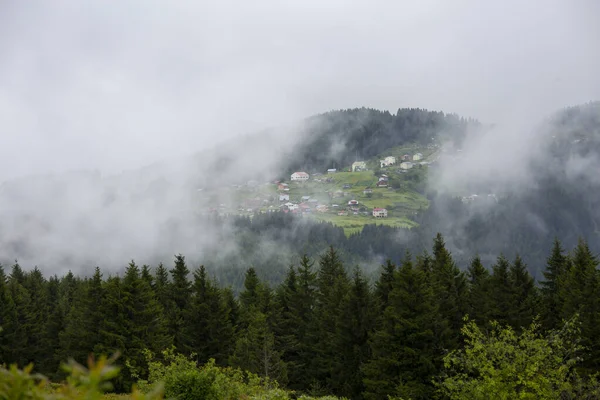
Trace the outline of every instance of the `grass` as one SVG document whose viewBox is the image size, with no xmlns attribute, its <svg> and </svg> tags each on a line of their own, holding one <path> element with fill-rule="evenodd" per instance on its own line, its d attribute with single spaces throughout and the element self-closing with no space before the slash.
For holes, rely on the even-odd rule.
<svg viewBox="0 0 600 400">
<path fill-rule="evenodd" d="M 382 173 L 387 173 L 396 186 L 402 187 L 394 190 L 376 187 L 379 178 L 374 175 L 373 169 L 379 169 L 378 159 L 390 155 L 394 155 L 400 164 L 401 155 L 422 152 L 424 161 L 434 159 L 436 150 L 411 146 L 393 148 L 366 162 L 370 170 L 358 172 L 347 172 L 347 168 L 343 171 L 332 174 L 324 174 L 318 177 L 312 176 L 308 182 L 288 182 L 290 190 L 284 193 L 289 195 L 289 201 L 299 203 L 302 196 L 308 196 L 319 201 L 320 204 L 339 205 L 339 209 L 330 207 L 331 213 L 314 213 L 314 219 L 330 222 L 337 226 L 342 227 L 347 235 L 360 231 L 364 225 L 373 223 L 405 228 L 413 227 L 418 225 L 411 219 L 417 212 L 428 208 L 429 202 L 424 196 L 410 189 L 413 184 L 408 182 L 415 179 L 414 173 L 403 174 L 396 172 L 400 165 L 396 165 L 381 170 Z M 275 184 L 267 185 L 261 184 L 253 188 L 224 188 L 223 193 L 211 194 L 210 201 L 204 202 L 205 206 L 217 204 L 224 198 L 233 198 L 233 204 L 240 204 L 243 200 L 257 197 L 270 200 L 259 209 L 263 212 L 267 212 L 270 206 L 278 207 L 280 205 L 278 192 Z M 346 207 L 349 200 L 358 200 L 360 207 L 365 207 L 370 211 L 376 207 L 388 208 L 389 218 L 375 220 L 371 215 L 358 215 L 338 216 L 337 211 Z M 374 192 L 369 196 L 362 193 L 369 186 Z M 331 198 L 332 193 L 341 192 L 345 194 L 340 197 Z M 419 174 L 425 176 L 426 170 L 418 170 Z M 317 183 L 316 178 L 322 181 Z M 234 212 L 237 213 L 237 205 Z"/>
<path fill-rule="evenodd" d="M 415 222 L 403 216 L 393 216 L 386 218 L 377 219 L 371 216 L 350 214 L 346 216 L 338 216 L 337 214 L 325 213 L 316 213 L 312 216 L 317 220 L 326 222 L 330 222 L 336 226 L 343 228 L 344 232 L 347 236 L 360 232 L 364 226 L 369 224 L 386 225 L 401 228 L 411 228 L 417 226 Z"/>
</svg>

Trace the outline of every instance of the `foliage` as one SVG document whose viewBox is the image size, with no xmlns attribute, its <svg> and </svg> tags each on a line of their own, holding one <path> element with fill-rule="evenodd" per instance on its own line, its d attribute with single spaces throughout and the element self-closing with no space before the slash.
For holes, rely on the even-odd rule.
<svg viewBox="0 0 600 400">
<path fill-rule="evenodd" d="M 292 393 L 280 388 L 277 382 L 268 378 L 262 378 L 255 374 L 235 368 L 225 368 L 216 366 L 212 359 L 207 363 L 199 367 L 191 358 L 176 353 L 171 349 L 163 352 L 162 357 L 164 361 L 149 361 L 150 372 L 148 381 L 140 381 L 140 386 L 144 391 L 148 391 L 155 385 L 164 382 L 164 391 L 167 398 L 186 400 L 193 400 L 197 399 L 210 400 L 263 399 L 270 400 L 289 400 Z M 145 355 L 151 360 L 154 356 L 148 350 Z M 328 397 L 320 400 L 337 399 L 333 397 Z M 306 400 L 313 399 L 309 397 L 300 397 Z"/>
<path fill-rule="evenodd" d="M 562 254 L 562 246 L 556 246 L 548 262 L 548 280 L 540 293 L 520 256 L 512 262 L 500 255 L 490 271 L 479 257 L 473 258 L 465 275 L 440 234 L 436 236 L 431 254 L 425 250 L 414 259 L 406 252 L 400 266 L 390 259 L 372 279 L 359 268 L 350 269 L 343 250 L 331 246 L 316 259 L 304 254 L 297 264 L 289 266 L 284 281 L 274 288 L 261 275 L 261 267 L 249 268 L 242 280 L 243 291 L 239 295 L 210 276 L 210 269 L 200 266 L 191 277 L 183 256 L 177 256 L 170 275 L 166 266 L 138 268 L 132 261 L 125 275 L 104 277 L 98 267 L 91 278 L 81 278 L 69 273 L 62 277 L 45 278 L 39 269 L 24 272 L 16 263 L 8 276 L 0 269 L 0 362 L 22 366 L 34 361 L 38 371 L 56 383 L 66 378 L 66 371 L 59 369 L 60 361 L 72 356 L 78 362 L 117 350 L 124 355 L 118 361 L 121 372 L 111 380 L 115 393 L 128 393 L 136 382 L 146 391 L 163 379 L 167 392 L 192 397 L 234 398 L 238 396 L 343 396 L 354 399 L 386 400 L 389 395 L 415 399 L 433 397 L 435 388 L 431 382 L 444 373 L 444 356 L 467 350 L 469 343 L 459 337 L 465 313 L 473 317 L 483 333 L 490 329 L 496 342 L 522 340 L 556 337 L 547 321 L 579 315 L 576 357 L 581 382 L 591 381 L 590 376 L 600 371 L 600 276 L 597 259 L 583 239 L 569 254 Z M 514 346 L 510 356 L 518 360 L 513 369 L 528 359 L 530 348 Z M 593 393 L 594 387 L 572 383 L 578 395 Z M 543 329 L 531 333 L 528 325 L 539 315 Z M 497 327 L 509 325 L 512 336 L 499 332 Z M 549 310 L 557 310 L 560 315 L 548 319 Z M 489 351 L 481 357 L 496 356 Z M 470 322 L 469 332 L 477 332 Z"/>
<path fill-rule="evenodd" d="M 119 368 L 113 365 L 114 360 L 102 357 L 95 361 L 92 357 L 88 361 L 88 369 L 72 360 L 63 366 L 68 375 L 66 383 L 59 385 L 50 383 L 47 378 L 39 374 L 32 373 L 33 363 L 20 370 L 14 364 L 8 368 L 0 368 L 0 399 L 5 400 L 98 400 L 105 399 L 104 392 L 113 388 L 109 381 L 119 375 Z M 146 393 L 141 393 L 135 388 L 129 397 L 133 400 L 158 400 L 163 398 L 161 385 L 157 385 L 153 390 Z"/>
<path fill-rule="evenodd" d="M 444 358 L 444 362 L 446 377 L 438 384 L 440 392 L 451 399 L 538 399 L 579 398 L 581 387 L 575 368 L 578 362 L 577 353 L 582 348 L 578 342 L 579 329 L 576 318 L 565 323 L 562 330 L 553 332 L 544 337 L 540 332 L 540 325 L 537 321 L 519 335 L 509 326 L 504 327 L 494 321 L 489 332 L 482 331 L 475 322 L 465 319 L 466 323 L 462 330 L 465 341 L 465 348 L 451 353 Z"/>
</svg>

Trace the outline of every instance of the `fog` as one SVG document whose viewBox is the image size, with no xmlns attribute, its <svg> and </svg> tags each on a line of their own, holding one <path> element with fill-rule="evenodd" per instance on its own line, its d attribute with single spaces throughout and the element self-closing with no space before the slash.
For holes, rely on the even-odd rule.
<svg viewBox="0 0 600 400">
<path fill-rule="evenodd" d="M 277 172 L 282 152 L 293 150 L 304 117 L 329 110 L 365 106 L 393 111 L 405 106 L 452 112 L 496 124 L 495 134 L 466 144 L 472 177 L 486 179 L 502 166 L 503 179 L 527 183 L 519 162 L 535 137 L 528 133 L 555 109 L 600 98 L 599 2 L 593 1 L 456 1 L 427 1 L 408 3 L 385 1 L 279 1 L 161 2 L 155 1 L 88 2 L 66 1 L 1 2 L 0 7 L 0 180 L 19 187 L 20 196 L 3 199 L 1 213 L 5 219 L 1 247 L 4 259 L 23 255 L 10 244 L 19 238 L 28 240 L 27 264 L 57 263 L 67 255 L 94 263 L 185 252 L 199 252 L 216 244 L 208 231 L 181 224 L 177 236 L 195 239 L 176 247 L 159 228 L 194 205 L 188 189 L 217 178 L 226 180 L 267 179 Z M 46 224 L 35 228 L 14 217 L 21 212 L 42 217 Z M 217 167 L 210 161 L 216 150 L 231 158 L 226 167 Z M 51 179 L 59 179 L 69 188 L 48 194 Z M 274 127 L 268 140 L 254 140 L 248 135 Z M 500 154 L 512 154 L 511 167 L 506 167 Z M 142 203 L 137 195 L 153 182 Z M 81 177 L 67 171 L 94 171 Z M 446 176 L 442 183 L 452 183 L 456 177 Z M 574 172 L 582 165 L 573 161 Z"/>
</svg>

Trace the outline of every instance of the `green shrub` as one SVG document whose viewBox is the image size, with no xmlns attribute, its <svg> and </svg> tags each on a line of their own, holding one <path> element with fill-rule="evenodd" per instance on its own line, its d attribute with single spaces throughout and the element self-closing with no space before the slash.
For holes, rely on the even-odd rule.
<svg viewBox="0 0 600 400">
<path fill-rule="evenodd" d="M 116 377 L 120 369 L 112 364 L 114 360 L 103 357 L 96 362 L 92 358 L 88 362 L 88 368 L 71 361 L 62 367 L 69 373 L 66 383 L 62 384 L 49 383 L 46 377 L 32 373 L 33 365 L 31 364 L 21 370 L 15 364 L 7 368 L 0 365 L 0 400 L 98 400 L 105 399 L 104 392 L 111 389 L 110 380 Z M 158 400 L 163 398 L 161 385 L 156 385 L 153 391 L 143 394 L 134 389 L 130 399 L 137 400 Z"/>
<path fill-rule="evenodd" d="M 169 399 L 184 400 L 217 400 L 216 394 L 209 376 L 196 369 L 182 372 L 178 374 L 171 375 L 165 382 L 164 388 L 165 392 L 165 396 Z"/>
</svg>

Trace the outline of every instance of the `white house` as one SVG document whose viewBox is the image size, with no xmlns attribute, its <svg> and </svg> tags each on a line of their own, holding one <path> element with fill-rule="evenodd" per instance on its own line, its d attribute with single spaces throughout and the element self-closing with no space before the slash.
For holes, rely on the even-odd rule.
<svg viewBox="0 0 600 400">
<path fill-rule="evenodd" d="M 396 158 L 392 156 L 387 156 L 389 157 L 386 157 L 382 160 L 380 160 L 380 164 L 381 168 L 396 164 Z"/>
<path fill-rule="evenodd" d="M 337 171 L 337 169 L 333 168 L 332 169 L 328 169 L 327 172 L 329 174 L 336 173 Z"/>
<path fill-rule="evenodd" d="M 417 153 L 413 155 L 413 161 L 418 161 L 422 159 L 423 157 L 422 153 Z"/>
<path fill-rule="evenodd" d="M 357 161 L 352 164 L 352 171 L 355 172 L 359 171 L 363 171 L 367 169 L 366 164 L 366 162 L 362 161 Z"/>
<path fill-rule="evenodd" d="M 349 202 L 348 200 L 348 205 L 357 205 L 360 203 L 356 200 L 350 200 Z"/>
<path fill-rule="evenodd" d="M 413 163 L 409 162 L 403 162 L 400 164 L 400 168 L 406 170 L 411 169 L 413 167 Z"/>
<path fill-rule="evenodd" d="M 290 202 L 283 204 L 291 211 L 298 209 L 299 207 L 298 205 Z"/>
<path fill-rule="evenodd" d="M 280 194 L 279 197 L 279 201 L 289 201 L 289 194 Z"/>
<path fill-rule="evenodd" d="M 383 218 L 387 217 L 387 209 L 383 208 L 374 208 L 372 213 L 375 218 Z"/>
<path fill-rule="evenodd" d="M 294 181 L 307 181 L 309 178 L 309 174 L 305 172 L 294 172 L 291 176 L 291 180 Z"/>
</svg>

